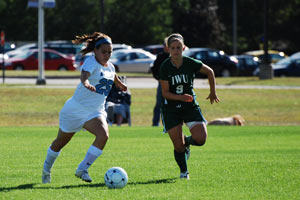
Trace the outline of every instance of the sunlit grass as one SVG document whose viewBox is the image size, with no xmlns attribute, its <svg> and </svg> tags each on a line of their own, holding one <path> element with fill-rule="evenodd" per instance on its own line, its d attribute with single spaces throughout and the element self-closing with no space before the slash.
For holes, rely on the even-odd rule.
<svg viewBox="0 0 300 200">
<path fill-rule="evenodd" d="M 197 99 L 204 115 L 207 120 L 211 120 L 215 118 L 226 117 L 236 114 L 242 115 L 246 121 L 246 125 L 300 125 L 300 94 L 299 90 L 278 90 L 240 89 L 229 90 L 227 89 L 221 89 L 217 90 L 221 103 L 211 105 L 206 98 L 209 92 L 209 89 L 196 89 Z M 65 101 L 73 95 L 75 89 L 27 88 L 18 88 L 2 87 L 0 90 L 0 126 L 22 126 L 41 125 L 45 126 L 52 125 L 58 125 L 58 114 Z M 132 99 L 131 112 L 132 126 L 150 126 L 152 123 L 153 110 L 155 102 L 156 89 L 131 89 Z"/>
<path fill-rule="evenodd" d="M 201 147 L 191 147 L 191 156 L 187 163 L 191 179 L 188 181 L 179 179 L 179 170 L 173 158 L 173 147 L 168 135 L 161 133 L 162 129 L 158 127 L 110 127 L 110 138 L 102 154 L 90 168 L 89 172 L 93 179 L 92 183 L 85 183 L 74 176 L 75 171 L 95 137 L 86 131 L 78 132 L 63 150 L 54 165 L 52 172 L 52 184 L 41 184 L 41 172 L 47 149 L 52 141 L 56 136 L 58 127 L 0 127 L 1 164 L 0 169 L 0 199 L 151 199 L 178 199 L 182 200 L 215 199 L 229 200 L 236 199 L 286 199 L 293 200 L 299 199 L 300 193 L 299 189 L 300 181 L 299 164 L 300 145 L 300 127 L 264 127 L 260 126 L 254 127 L 212 127 L 208 128 L 209 137 L 206 144 Z M 120 190 L 111 190 L 105 186 L 103 177 L 106 170 L 114 166 L 120 166 L 127 171 L 129 178 L 128 186 Z M 183 132 L 188 133 L 185 127 Z"/>
</svg>

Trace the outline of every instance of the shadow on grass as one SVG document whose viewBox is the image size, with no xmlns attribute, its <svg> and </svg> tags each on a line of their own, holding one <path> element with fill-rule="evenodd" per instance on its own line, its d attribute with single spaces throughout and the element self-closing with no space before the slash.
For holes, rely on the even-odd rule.
<svg viewBox="0 0 300 200">
<path fill-rule="evenodd" d="M 86 184 L 72 185 L 68 185 L 57 187 L 51 187 L 51 185 L 48 186 L 50 187 L 43 187 L 45 186 L 39 187 L 40 186 L 34 187 L 37 185 L 41 185 L 38 183 L 31 183 L 29 184 L 25 184 L 14 187 L 8 187 L 0 188 L 0 192 L 9 192 L 14 190 L 18 190 L 37 189 L 70 189 L 75 188 L 88 187 L 92 188 L 97 187 L 106 187 L 105 183 Z M 145 185 L 150 184 L 175 183 L 175 180 L 178 178 L 168 178 L 170 179 L 151 180 L 143 182 L 129 182 L 128 185 Z"/>
</svg>

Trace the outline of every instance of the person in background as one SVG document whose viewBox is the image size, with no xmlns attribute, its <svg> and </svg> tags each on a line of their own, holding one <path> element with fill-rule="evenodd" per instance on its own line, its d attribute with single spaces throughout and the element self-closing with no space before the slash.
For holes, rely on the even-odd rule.
<svg viewBox="0 0 300 200">
<path fill-rule="evenodd" d="M 210 87 L 210 92 L 207 98 L 210 100 L 211 104 L 220 102 L 216 94 L 215 83 L 215 77 L 212 69 L 198 60 L 181 55 L 185 47 L 183 38 L 180 34 L 176 33 L 170 35 L 167 41 L 168 51 L 171 56 L 162 63 L 160 71 L 160 84 L 161 82 L 163 100 L 161 109 L 162 113 L 162 120 L 164 128 L 164 132 L 168 132 L 170 138 L 174 147 L 174 157 L 180 169 L 180 178 L 189 179 L 189 173 L 187 167 L 187 160 L 190 154 L 190 145 L 201 146 L 205 144 L 207 136 L 207 132 L 206 121 L 203 116 L 199 105 L 196 99 L 196 95 L 193 89 L 195 73 L 199 72 L 207 75 Z M 184 122 L 189 129 L 191 134 L 190 136 L 184 136 L 182 126 Z"/>
<path fill-rule="evenodd" d="M 124 91 L 123 91 L 118 88 L 113 84 L 112 88 L 107 98 L 106 103 L 106 109 L 108 117 L 108 120 L 109 124 L 115 123 L 118 125 L 116 126 L 121 126 L 122 123 L 124 119 L 128 119 L 127 120 L 130 126 L 130 115 L 131 95 L 129 91 L 130 90 Z"/>
<path fill-rule="evenodd" d="M 75 133 L 80 131 L 83 128 L 91 133 L 95 136 L 95 140 L 89 148 L 85 156 L 85 157 L 79 165 L 75 173 L 75 176 L 87 182 L 92 182 L 92 180 L 88 173 L 89 168 L 102 153 L 108 139 L 109 135 L 108 125 L 106 121 L 105 102 L 113 83 L 123 91 L 127 91 L 127 86 L 121 82 L 115 72 L 114 64 L 108 62 L 112 52 L 112 42 L 110 37 L 100 32 L 94 32 L 94 34 L 78 36 L 72 42 L 76 44 L 87 43 L 86 47 L 80 51 L 84 55 L 90 52 L 94 52 L 94 55 L 85 60 L 81 69 L 80 81 L 72 97 L 66 101 L 59 115 L 59 128 L 57 136 L 48 149 L 42 172 L 42 183 L 51 183 L 51 170 L 54 163 L 63 148 L 71 139 Z"/>
<path fill-rule="evenodd" d="M 163 44 L 164 48 L 163 52 L 159 53 L 157 56 L 156 60 L 154 61 L 153 66 L 151 69 L 152 74 L 155 79 L 158 80 L 158 85 L 156 93 L 156 102 L 155 106 L 153 110 L 153 113 L 152 126 L 159 126 L 160 122 L 160 114 L 161 114 L 160 110 L 162 98 L 161 87 L 159 80 L 159 77 L 160 67 L 164 60 L 166 60 L 169 56 L 168 50 L 166 42 L 167 42 L 167 36 L 164 40 Z"/>
</svg>

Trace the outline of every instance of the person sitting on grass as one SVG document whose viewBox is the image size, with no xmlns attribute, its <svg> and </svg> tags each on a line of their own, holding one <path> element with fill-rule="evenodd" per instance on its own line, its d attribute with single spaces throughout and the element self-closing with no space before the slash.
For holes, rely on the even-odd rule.
<svg viewBox="0 0 300 200">
<path fill-rule="evenodd" d="M 130 124 L 130 115 L 131 95 L 128 89 L 127 91 L 122 91 L 113 84 L 112 88 L 107 98 L 106 106 L 107 116 L 107 120 L 109 124 L 111 124 L 116 123 L 118 127 L 122 125 L 124 119 Z"/>
</svg>

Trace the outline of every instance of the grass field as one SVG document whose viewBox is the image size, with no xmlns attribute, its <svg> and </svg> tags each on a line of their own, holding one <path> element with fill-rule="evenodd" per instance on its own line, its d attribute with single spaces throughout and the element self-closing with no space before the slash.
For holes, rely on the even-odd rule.
<svg viewBox="0 0 300 200">
<path fill-rule="evenodd" d="M 166 134 L 162 134 L 162 127 L 151 127 L 152 115 L 155 99 L 156 89 L 132 89 L 132 103 L 131 107 L 132 127 L 125 125 L 121 127 L 110 126 L 110 138 L 102 156 L 94 163 L 90 170 L 90 174 L 94 180 L 92 184 L 85 183 L 75 177 L 74 173 L 77 166 L 81 161 L 93 140 L 93 136 L 84 130 L 76 134 L 70 143 L 64 148 L 53 169 L 52 183 L 45 185 L 41 184 L 41 171 L 48 147 L 57 134 L 58 124 L 58 114 L 65 101 L 72 96 L 74 89 L 28 88 L 9 87 L 10 85 L 0 85 L 0 199 L 125 199 L 223 199 L 231 200 L 236 199 L 278 199 L 295 200 L 300 198 L 300 92 L 296 89 L 280 89 L 276 90 L 258 89 L 221 89 L 217 90 L 221 103 L 212 105 L 205 99 L 208 94 L 208 89 L 196 89 L 197 99 L 207 120 L 236 114 L 240 114 L 246 119 L 246 127 L 224 127 L 212 126 L 208 127 L 209 136 L 205 147 L 191 147 L 192 154 L 188 163 L 191 179 L 187 181 L 178 179 L 179 171 L 173 158 L 173 148 L 170 140 Z M 217 83 L 224 85 L 269 85 L 300 86 L 300 79 L 294 78 L 283 78 L 261 81 L 254 77 L 239 77 L 237 78 L 217 78 Z M 124 189 L 118 190 L 107 189 L 104 183 L 103 176 L 107 169 L 114 166 L 121 166 L 127 171 L 129 178 L 129 183 Z M 189 133 L 185 127 L 184 132 Z"/>
<path fill-rule="evenodd" d="M 275 126 L 271 127 L 258 126 L 254 127 L 208 127 L 209 136 L 205 147 L 191 147 L 191 156 L 188 164 L 191 180 L 179 180 L 179 171 L 173 158 L 173 148 L 170 140 L 166 134 L 162 134 L 160 127 L 110 127 L 110 138 L 103 154 L 96 161 L 90 169 L 90 174 L 94 180 L 91 184 L 82 182 L 74 176 L 75 169 L 84 156 L 93 139 L 92 135 L 84 131 L 77 133 L 72 140 L 63 150 L 56 162 L 52 171 L 52 184 L 41 184 L 41 171 L 47 148 L 56 135 L 57 127 L 24 127 L 20 128 L 8 127 L 0 127 L 0 143 L 1 151 L 0 158 L 1 162 L 0 169 L 0 199 L 181 199 L 226 199 L 230 200 L 237 199 L 286 199 L 291 200 L 300 198 L 300 175 L 299 170 L 300 156 L 300 127 Z M 129 178 L 128 186 L 120 190 L 113 190 L 106 188 L 103 178 L 105 171 L 112 166 L 121 166 L 127 171 Z"/>
<path fill-rule="evenodd" d="M 206 89 L 196 89 L 197 99 L 207 120 L 209 120 L 220 117 L 227 117 L 236 114 L 240 114 L 245 118 L 247 126 L 266 125 L 300 125 L 300 90 L 284 90 L 236 89 L 232 90 L 224 89 L 217 90 L 221 102 L 212 106 L 206 98 L 209 91 Z M 20 88 L 0 87 L 0 126 L 49 126 L 58 125 L 58 114 L 65 101 L 73 95 L 74 89 L 29 88 Z M 150 126 L 152 122 L 153 110 L 155 103 L 156 89 L 132 89 L 132 103 L 131 107 L 132 123 L 133 126 Z"/>
</svg>

